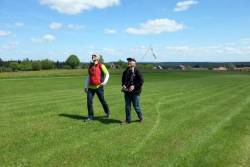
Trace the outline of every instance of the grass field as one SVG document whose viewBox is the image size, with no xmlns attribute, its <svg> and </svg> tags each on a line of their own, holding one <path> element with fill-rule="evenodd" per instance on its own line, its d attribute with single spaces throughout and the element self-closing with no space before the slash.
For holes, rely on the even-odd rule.
<svg viewBox="0 0 250 167">
<path fill-rule="evenodd" d="M 145 83 L 141 97 L 142 108 L 145 116 L 145 122 L 141 124 L 137 122 L 136 113 L 132 112 L 133 123 L 121 127 L 120 121 L 124 120 L 124 102 L 123 95 L 120 91 L 120 74 L 111 75 L 111 79 L 105 89 L 106 98 L 112 114 L 110 119 L 102 119 L 104 113 L 96 97 L 94 109 L 97 117 L 95 121 L 88 123 L 83 121 L 86 116 L 86 96 L 82 90 L 84 77 L 77 75 L 71 76 L 67 73 L 66 77 L 28 78 L 18 78 L 17 74 L 15 78 L 9 78 L 7 74 L 3 75 L 6 79 L 0 78 L 0 166 L 30 166 L 34 167 L 41 166 L 51 167 L 60 166 L 87 166 L 91 167 L 110 166 L 161 166 L 220 167 L 229 166 L 250 167 L 250 74 L 243 74 L 203 72 L 174 72 L 158 73 L 144 73 Z"/>
</svg>

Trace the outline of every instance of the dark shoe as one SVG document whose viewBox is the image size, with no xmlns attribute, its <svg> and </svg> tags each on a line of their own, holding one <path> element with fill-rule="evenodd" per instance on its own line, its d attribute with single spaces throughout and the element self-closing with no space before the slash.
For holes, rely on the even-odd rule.
<svg viewBox="0 0 250 167">
<path fill-rule="evenodd" d="M 105 114 L 104 118 L 109 118 L 110 117 L 110 113 L 106 113 L 108 114 Z"/>
<path fill-rule="evenodd" d="M 144 122 L 144 118 L 143 117 L 139 119 L 139 122 L 142 123 Z"/>
<path fill-rule="evenodd" d="M 126 121 L 121 122 L 121 125 L 125 125 L 130 123 L 131 122 L 124 120 Z"/>
<path fill-rule="evenodd" d="M 88 118 L 84 120 L 84 122 L 88 122 L 93 121 L 93 118 Z"/>
</svg>

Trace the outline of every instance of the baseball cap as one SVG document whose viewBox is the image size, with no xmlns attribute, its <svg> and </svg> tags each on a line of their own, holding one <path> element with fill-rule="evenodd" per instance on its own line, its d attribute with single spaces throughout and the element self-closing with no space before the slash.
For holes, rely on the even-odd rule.
<svg viewBox="0 0 250 167">
<path fill-rule="evenodd" d="M 135 58 L 130 58 L 132 57 L 128 58 L 127 57 L 127 61 L 132 61 L 136 62 Z"/>
</svg>

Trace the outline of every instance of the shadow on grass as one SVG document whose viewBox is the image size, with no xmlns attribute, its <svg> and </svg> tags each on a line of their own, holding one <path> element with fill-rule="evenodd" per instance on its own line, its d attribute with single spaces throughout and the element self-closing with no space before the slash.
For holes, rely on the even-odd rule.
<svg viewBox="0 0 250 167">
<path fill-rule="evenodd" d="M 121 122 L 122 121 L 114 119 L 106 118 L 104 117 L 106 116 L 96 116 L 93 121 L 98 121 L 104 124 L 120 124 Z M 87 119 L 89 117 L 79 115 L 65 114 L 57 114 L 60 116 L 70 118 L 70 119 L 81 120 L 83 121 Z"/>
<path fill-rule="evenodd" d="M 132 120 L 131 123 L 135 123 L 138 122 L 139 124 L 140 120 Z"/>
</svg>

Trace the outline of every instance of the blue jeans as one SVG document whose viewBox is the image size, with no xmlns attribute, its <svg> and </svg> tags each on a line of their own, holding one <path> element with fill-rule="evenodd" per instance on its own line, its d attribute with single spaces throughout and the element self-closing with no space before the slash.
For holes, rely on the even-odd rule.
<svg viewBox="0 0 250 167">
<path fill-rule="evenodd" d="M 104 95 L 104 91 L 103 87 L 99 87 L 98 89 L 93 89 L 89 88 L 87 94 L 87 102 L 88 114 L 88 118 L 89 118 L 93 119 L 94 115 L 93 108 L 93 98 L 96 93 L 98 97 L 98 98 L 102 105 L 105 113 L 108 114 L 110 113 L 108 105 L 105 100 Z"/>
<path fill-rule="evenodd" d="M 125 93 L 124 95 L 125 99 L 125 104 L 126 120 L 127 122 L 131 122 L 131 104 L 132 102 L 135 111 L 139 119 L 143 119 L 143 115 L 141 111 L 140 102 L 140 95 L 138 94 L 129 93 Z"/>
</svg>

